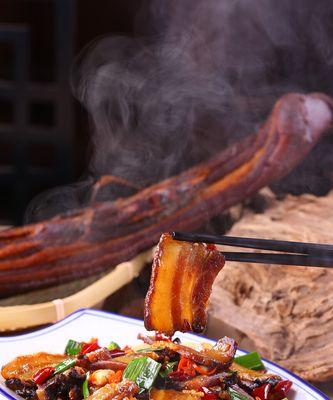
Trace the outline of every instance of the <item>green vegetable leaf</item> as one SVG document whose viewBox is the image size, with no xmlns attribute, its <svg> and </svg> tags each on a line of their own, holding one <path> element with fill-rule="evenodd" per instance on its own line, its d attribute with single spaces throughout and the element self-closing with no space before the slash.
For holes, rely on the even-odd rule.
<svg viewBox="0 0 333 400">
<path fill-rule="evenodd" d="M 120 347 L 116 342 L 112 341 L 111 341 L 109 345 L 106 347 L 110 350 L 120 349 Z"/>
<path fill-rule="evenodd" d="M 228 388 L 228 392 L 231 398 L 231 400 L 248 400 L 248 397 L 246 397 L 232 388 L 230 388 L 232 387 Z"/>
<path fill-rule="evenodd" d="M 170 362 L 166 364 L 164 369 L 159 372 L 159 374 L 162 378 L 166 378 L 171 372 L 173 372 L 174 367 L 177 363 L 176 361 L 174 362 Z"/>
<path fill-rule="evenodd" d="M 76 365 L 76 361 L 77 360 L 68 358 L 62 362 L 56 365 L 55 368 L 54 375 L 61 373 L 71 368 Z"/>
<path fill-rule="evenodd" d="M 260 356 L 257 352 L 251 352 L 253 353 L 249 353 L 242 356 L 236 357 L 234 359 L 235 363 L 239 364 L 240 365 L 249 369 L 256 370 L 264 370 L 265 368 Z"/>
<path fill-rule="evenodd" d="M 140 389 L 139 393 L 140 393 L 151 388 L 161 368 L 161 364 L 148 357 L 141 357 L 131 361 L 128 365 L 124 371 L 123 376 L 123 380 L 126 379 L 136 382 Z"/>
<path fill-rule="evenodd" d="M 70 339 L 67 344 L 65 350 L 65 354 L 70 355 L 75 355 L 79 354 L 82 349 L 83 344 L 74 340 L 72 340 Z"/>
<path fill-rule="evenodd" d="M 89 378 L 90 374 L 91 373 L 87 372 L 85 381 L 84 381 L 82 385 L 82 389 L 83 397 L 86 398 L 90 396 L 89 387 Z"/>
</svg>

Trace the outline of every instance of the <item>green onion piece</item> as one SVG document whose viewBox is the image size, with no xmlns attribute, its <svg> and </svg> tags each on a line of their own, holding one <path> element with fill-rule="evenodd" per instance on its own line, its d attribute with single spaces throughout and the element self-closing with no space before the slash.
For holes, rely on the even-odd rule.
<svg viewBox="0 0 333 400">
<path fill-rule="evenodd" d="M 83 397 L 86 398 L 90 396 L 89 387 L 89 378 L 90 374 L 91 373 L 87 372 L 85 381 L 84 381 L 82 385 L 82 389 Z"/>
<path fill-rule="evenodd" d="M 83 345 L 82 343 L 70 339 L 67 344 L 65 350 L 65 354 L 70 355 L 75 355 L 79 354 L 82 349 Z"/>
<path fill-rule="evenodd" d="M 253 352 L 242 356 L 236 357 L 234 359 L 235 362 L 240 365 L 249 369 L 256 370 L 264 370 L 265 368 L 264 364 L 263 364 L 260 356 L 257 352 Z"/>
<path fill-rule="evenodd" d="M 144 352 L 158 352 L 163 350 L 166 348 L 161 347 L 157 347 L 155 348 L 151 347 L 149 348 L 144 348 L 136 350 L 137 353 Z"/>
<path fill-rule="evenodd" d="M 246 397 L 232 388 L 230 388 L 232 387 L 228 388 L 228 392 L 231 398 L 231 400 L 248 400 L 248 397 Z"/>
<path fill-rule="evenodd" d="M 151 388 L 161 368 L 161 364 L 148 357 L 141 357 L 131 361 L 128 365 L 124 371 L 123 376 L 123 380 L 126 379 L 136 382 L 140 389 L 139 392 L 140 393 Z"/>
<path fill-rule="evenodd" d="M 115 342 L 111 341 L 109 345 L 106 347 L 110 350 L 120 349 L 120 346 Z"/>
<path fill-rule="evenodd" d="M 76 361 L 77 360 L 68 358 L 62 362 L 56 365 L 55 368 L 54 375 L 61 373 L 71 368 L 76 365 Z"/>
<path fill-rule="evenodd" d="M 174 362 L 170 362 L 166 364 L 164 369 L 159 372 L 159 374 L 162 378 L 166 378 L 171 372 L 173 372 L 174 367 L 177 363 L 176 361 Z"/>
</svg>

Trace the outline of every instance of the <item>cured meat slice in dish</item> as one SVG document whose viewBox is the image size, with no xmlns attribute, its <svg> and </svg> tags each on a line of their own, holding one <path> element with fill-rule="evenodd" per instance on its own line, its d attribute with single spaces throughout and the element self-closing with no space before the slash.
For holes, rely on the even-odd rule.
<svg viewBox="0 0 333 400">
<path fill-rule="evenodd" d="M 66 356 L 59 354 L 52 354 L 43 352 L 39 352 L 31 355 L 25 355 L 17 357 L 12 361 L 2 367 L 1 371 L 1 375 L 6 379 L 18 378 L 23 379 L 31 379 L 35 372 L 46 366 L 53 366 L 65 360 Z"/>
<path fill-rule="evenodd" d="M 170 234 L 165 233 L 161 237 L 153 260 L 152 275 L 148 292 L 146 297 L 144 315 L 146 329 L 159 331 L 171 336 L 176 331 L 187 331 L 202 332 L 206 325 L 206 308 L 211 293 L 212 285 L 217 275 L 224 265 L 225 260 L 222 254 L 213 246 L 200 243 L 191 243 L 173 240 Z"/>
</svg>

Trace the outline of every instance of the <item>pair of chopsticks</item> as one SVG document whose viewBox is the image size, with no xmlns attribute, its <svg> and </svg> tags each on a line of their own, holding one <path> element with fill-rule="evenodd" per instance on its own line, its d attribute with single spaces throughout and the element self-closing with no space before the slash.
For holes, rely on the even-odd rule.
<svg viewBox="0 0 333 400">
<path fill-rule="evenodd" d="M 226 261 L 232 261 L 271 264 L 290 265 L 320 267 L 333 267 L 333 245 L 275 240 L 239 237 L 226 236 L 179 232 L 172 232 L 173 239 L 178 240 L 192 242 L 200 242 L 212 244 L 217 244 L 235 247 L 258 249 L 268 251 L 283 252 L 284 254 L 269 253 L 241 252 L 235 252 L 223 251 Z"/>
</svg>

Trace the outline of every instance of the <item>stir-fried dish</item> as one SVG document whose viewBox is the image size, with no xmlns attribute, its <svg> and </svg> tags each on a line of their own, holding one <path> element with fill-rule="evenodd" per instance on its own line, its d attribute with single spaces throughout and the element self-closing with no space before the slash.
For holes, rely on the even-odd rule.
<svg viewBox="0 0 333 400">
<path fill-rule="evenodd" d="M 57 355 L 42 353 L 17 358 L 3 367 L 1 372 L 7 386 L 25 399 L 42 400 L 80 400 L 84 399 L 95 400 L 132 400 L 137 399 L 148 400 L 216 400 L 220 399 L 239 400 L 253 399 L 258 400 L 284 400 L 293 383 L 281 379 L 279 376 L 267 373 L 259 355 L 254 352 L 235 358 L 236 346 L 235 341 L 225 336 L 214 345 L 203 344 L 194 346 L 182 344 L 178 338 L 173 338 L 158 333 L 153 336 L 138 335 L 144 343 L 140 346 L 120 348 L 114 341 L 106 347 L 101 347 L 95 338 L 86 343 L 69 340 L 63 354 Z"/>
<path fill-rule="evenodd" d="M 214 279 L 224 264 L 224 257 L 212 246 L 203 244 L 174 241 L 169 234 L 163 234 L 154 257 L 151 281 L 145 304 L 145 325 L 148 330 L 154 329 L 157 333 L 152 336 L 138 335 L 144 343 L 140 346 L 126 346 L 122 348 L 113 341 L 106 347 L 101 347 L 96 338 L 86 342 L 79 342 L 70 338 L 62 354 L 40 353 L 18 357 L 3 367 L 1 373 L 8 388 L 25 399 L 38 400 L 135 400 L 216 400 L 220 399 L 233 400 L 285 400 L 292 383 L 267 372 L 257 352 L 235 357 L 237 345 L 233 339 L 224 336 L 213 345 L 205 344 L 195 346 L 181 343 L 179 339 L 171 337 L 176 330 L 201 332 L 206 324 L 206 309 Z"/>
</svg>

